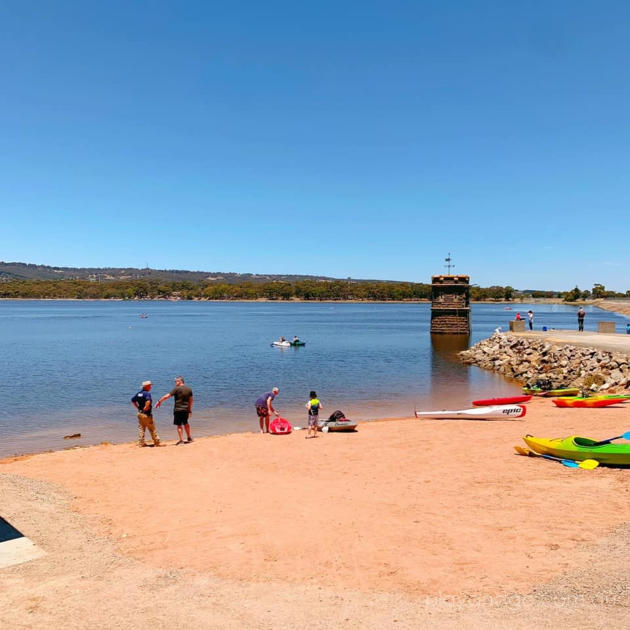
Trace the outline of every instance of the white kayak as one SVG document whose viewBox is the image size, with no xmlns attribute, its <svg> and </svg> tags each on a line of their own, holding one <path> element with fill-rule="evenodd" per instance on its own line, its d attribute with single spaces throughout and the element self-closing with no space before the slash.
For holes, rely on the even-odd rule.
<svg viewBox="0 0 630 630">
<path fill-rule="evenodd" d="M 270 344 L 273 346 L 280 347 L 291 347 L 291 343 L 288 341 L 274 341 Z"/>
<path fill-rule="evenodd" d="M 495 405 L 493 406 L 477 407 L 468 409 L 456 410 L 446 410 L 419 412 L 414 412 L 416 418 L 439 419 L 497 419 L 501 418 L 505 419 L 518 418 L 523 417 L 526 413 L 526 407 L 519 405 Z"/>
</svg>

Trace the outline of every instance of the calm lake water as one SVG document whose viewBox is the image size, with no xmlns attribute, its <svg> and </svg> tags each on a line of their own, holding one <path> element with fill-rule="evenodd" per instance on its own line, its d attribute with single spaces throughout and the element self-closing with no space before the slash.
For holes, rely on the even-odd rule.
<svg viewBox="0 0 630 630">
<path fill-rule="evenodd" d="M 517 393 L 520 387 L 494 374 L 461 365 L 453 355 L 468 344 L 453 346 L 452 338 L 431 343 L 429 304 L 356 304 L 166 302 L 0 301 L 0 374 L 5 395 L 0 414 L 0 456 L 96 443 L 133 441 L 136 437 L 136 413 L 129 401 L 144 380 L 152 379 L 154 400 L 172 389 L 174 375 L 182 374 L 195 393 L 195 406 L 191 424 L 195 436 L 257 429 L 253 403 L 259 395 L 277 385 L 281 389 L 275 405 L 294 425 L 305 426 L 304 404 L 311 389 L 316 389 L 328 414 L 339 408 L 349 417 L 363 420 L 380 417 L 410 416 L 418 408 L 456 408 L 469 406 L 471 399 Z M 507 312 L 503 304 L 473 304 L 471 344 L 489 336 L 498 325 L 505 330 L 518 309 L 523 316 L 530 307 L 535 313 L 535 327 L 576 328 L 576 308 L 564 305 L 520 305 Z M 599 320 L 615 321 L 620 332 L 629 318 L 587 306 L 586 330 L 595 330 Z M 172 420 L 172 400 L 154 414 L 163 440 L 176 438 Z M 270 342 L 282 335 L 290 339 L 296 334 L 307 343 L 305 347 L 283 349 L 270 347 Z M 63 441 L 64 434 L 82 433 L 81 441 Z"/>
</svg>

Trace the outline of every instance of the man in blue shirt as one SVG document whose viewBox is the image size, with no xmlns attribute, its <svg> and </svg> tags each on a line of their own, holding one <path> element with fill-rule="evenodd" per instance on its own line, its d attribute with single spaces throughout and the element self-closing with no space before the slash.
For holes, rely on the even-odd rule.
<svg viewBox="0 0 630 630">
<path fill-rule="evenodd" d="M 259 397 L 256 401 L 255 405 L 257 414 L 259 419 L 260 431 L 262 433 L 269 433 L 269 418 L 271 413 L 274 413 L 279 418 L 279 413 L 273 407 L 273 400 L 279 392 L 278 387 L 274 387 L 271 392 L 268 392 Z"/>
<path fill-rule="evenodd" d="M 145 442 L 145 431 L 148 429 L 153 440 L 154 446 L 160 446 L 160 439 L 156 431 L 154 420 L 152 414 L 152 397 L 150 392 L 152 385 L 152 381 L 144 381 L 142 384 L 142 389 L 132 397 L 131 402 L 138 411 L 137 417 L 139 422 L 138 427 L 138 445 L 141 447 L 148 446 Z"/>
</svg>

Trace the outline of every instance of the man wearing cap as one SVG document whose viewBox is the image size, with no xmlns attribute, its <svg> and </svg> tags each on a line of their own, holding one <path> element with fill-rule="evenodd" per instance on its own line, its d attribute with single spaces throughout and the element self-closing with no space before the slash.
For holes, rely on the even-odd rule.
<svg viewBox="0 0 630 630">
<path fill-rule="evenodd" d="M 259 397 L 256 401 L 255 405 L 257 414 L 259 419 L 260 431 L 262 433 L 269 433 L 269 418 L 271 413 L 274 413 L 279 418 L 279 413 L 273 407 L 273 400 L 279 392 L 278 387 L 274 387 L 271 392 L 268 392 Z"/>
<path fill-rule="evenodd" d="M 171 397 L 175 397 L 174 408 L 174 425 L 176 425 L 178 434 L 178 441 L 175 445 L 180 445 L 193 442 L 190 429 L 189 418 L 192 414 L 193 402 L 193 391 L 189 386 L 185 385 L 185 380 L 181 375 L 175 378 L 175 386 L 171 391 L 160 398 L 155 405 L 157 409 L 164 401 Z M 187 436 L 187 440 L 183 441 L 183 429 L 185 429 Z"/>
<path fill-rule="evenodd" d="M 145 442 L 145 431 L 148 429 L 153 440 L 154 446 L 160 446 L 160 439 L 156 431 L 154 420 L 152 414 L 152 397 L 150 392 L 152 385 L 152 381 L 143 381 L 142 388 L 136 395 L 132 397 L 131 402 L 138 411 L 137 417 L 139 422 L 138 427 L 138 444 L 141 448 L 147 446 Z"/>
</svg>

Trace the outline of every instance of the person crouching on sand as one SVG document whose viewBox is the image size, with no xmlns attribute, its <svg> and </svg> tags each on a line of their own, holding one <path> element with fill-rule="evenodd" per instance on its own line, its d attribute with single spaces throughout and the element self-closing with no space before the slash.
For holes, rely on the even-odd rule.
<svg viewBox="0 0 630 630">
<path fill-rule="evenodd" d="M 306 438 L 313 437 L 317 437 L 319 416 L 319 410 L 324 409 L 320 402 L 315 391 L 310 391 L 309 400 L 306 404 L 306 408 L 308 411 L 308 428 Z"/>
<path fill-rule="evenodd" d="M 259 419 L 260 431 L 262 433 L 269 433 L 269 422 L 270 414 L 274 413 L 276 417 L 279 417 L 279 412 L 276 411 L 273 406 L 273 401 L 279 392 L 278 387 L 274 387 L 271 392 L 267 392 L 258 398 L 255 403 L 256 412 Z"/>
<path fill-rule="evenodd" d="M 138 411 L 137 415 L 138 421 L 138 446 L 143 447 L 147 446 L 145 442 L 145 433 L 148 428 L 153 440 L 154 446 L 160 446 L 160 439 L 158 434 L 157 434 L 152 413 L 152 397 L 150 392 L 152 385 L 152 381 L 144 381 L 142 384 L 142 389 L 132 397 L 131 402 Z"/>
<path fill-rule="evenodd" d="M 193 393 L 191 388 L 185 384 L 184 378 L 181 376 L 175 377 L 175 386 L 171 391 L 160 398 L 156 404 L 157 409 L 164 401 L 171 397 L 175 397 L 174 408 L 174 425 L 176 425 L 178 434 L 178 441 L 175 445 L 180 445 L 193 442 L 190 429 L 189 420 L 192 413 L 193 401 Z M 183 431 L 182 426 L 185 430 L 188 437 L 185 443 L 183 439 Z"/>
</svg>

